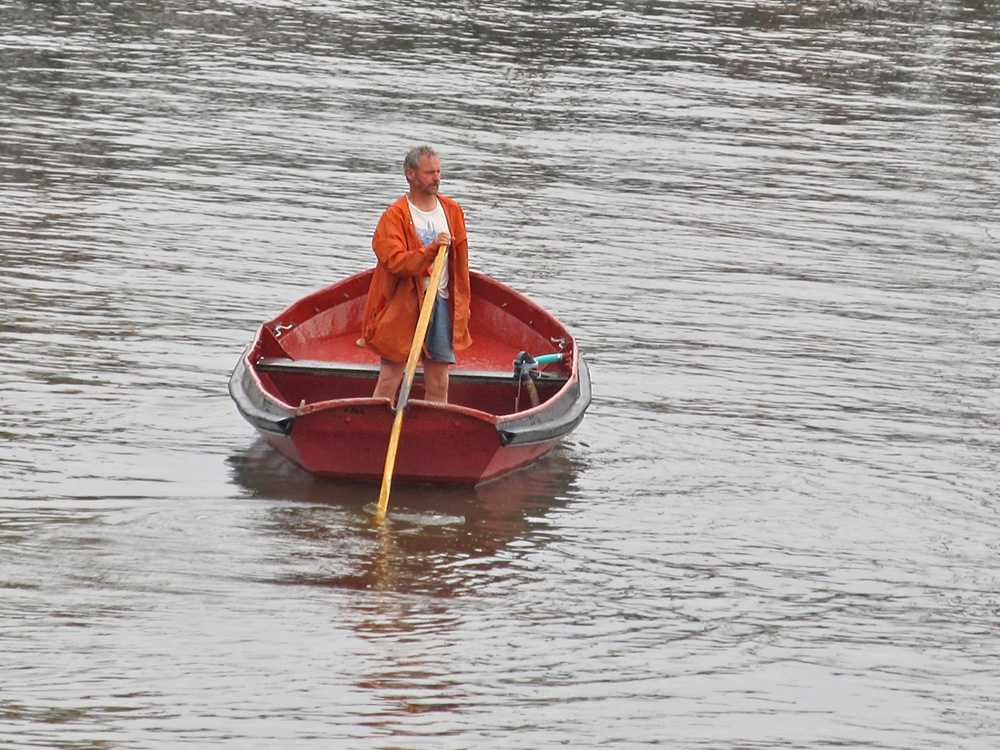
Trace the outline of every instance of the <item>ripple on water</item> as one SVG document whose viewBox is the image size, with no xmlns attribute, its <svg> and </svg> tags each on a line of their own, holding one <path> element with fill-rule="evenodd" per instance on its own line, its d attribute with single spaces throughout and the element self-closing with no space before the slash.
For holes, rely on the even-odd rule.
<svg viewBox="0 0 1000 750">
<path fill-rule="evenodd" d="M 694 747 L 976 747 L 995 725 L 997 390 L 997 10 L 984 4 L 703 2 L 409 7 L 275 1 L 217 5 L 9 6 L 1 10 L 4 76 L 0 243 L 5 287 L 0 520 L 1 639 L 7 660 L 4 740 L 15 746 L 220 744 L 295 747 L 331 742 L 428 748 L 663 744 Z M 415 140 L 434 142 L 445 156 L 445 187 L 467 208 L 474 265 L 534 297 L 572 328 L 593 370 L 595 401 L 578 431 L 538 467 L 473 491 L 396 488 L 387 526 L 370 525 L 371 487 L 311 480 L 258 442 L 224 393 L 229 371 L 257 325 L 308 291 L 372 264 L 369 236 L 383 207 L 404 191 L 399 159 Z"/>
</svg>

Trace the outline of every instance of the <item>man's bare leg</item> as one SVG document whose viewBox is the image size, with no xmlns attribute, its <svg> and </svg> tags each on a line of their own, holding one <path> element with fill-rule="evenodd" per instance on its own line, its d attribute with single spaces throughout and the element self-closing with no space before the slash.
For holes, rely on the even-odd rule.
<svg viewBox="0 0 1000 750">
<path fill-rule="evenodd" d="M 380 368 L 378 380 L 373 395 L 376 398 L 387 398 L 391 401 L 395 400 L 396 394 L 401 384 L 405 371 L 405 363 L 387 362 L 383 362 Z"/>
<path fill-rule="evenodd" d="M 448 403 L 449 377 L 449 364 L 430 360 L 424 360 L 425 400 L 442 403 Z"/>
<path fill-rule="evenodd" d="M 449 387 L 449 364 L 428 360 L 423 362 L 425 387 L 425 400 L 447 404 Z M 394 402 L 405 373 L 405 363 L 386 362 L 381 364 L 378 380 L 373 394 L 374 398 L 387 398 Z"/>
</svg>

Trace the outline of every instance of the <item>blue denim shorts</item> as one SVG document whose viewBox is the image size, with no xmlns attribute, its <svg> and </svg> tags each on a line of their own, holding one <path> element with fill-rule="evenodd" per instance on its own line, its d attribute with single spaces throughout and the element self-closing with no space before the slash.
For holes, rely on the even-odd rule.
<svg viewBox="0 0 1000 750">
<path fill-rule="evenodd" d="M 424 343 L 424 352 L 426 357 L 438 362 L 454 364 L 456 360 L 452 345 L 453 339 L 452 324 L 448 299 L 437 296 L 435 302 Z"/>
</svg>

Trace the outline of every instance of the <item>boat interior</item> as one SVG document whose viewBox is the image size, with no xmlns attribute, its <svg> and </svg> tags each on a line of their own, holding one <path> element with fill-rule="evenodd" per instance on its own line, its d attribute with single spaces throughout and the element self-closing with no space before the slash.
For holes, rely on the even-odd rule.
<svg viewBox="0 0 1000 750">
<path fill-rule="evenodd" d="M 255 363 L 262 382 L 268 391 L 290 406 L 310 405 L 332 400 L 371 398 L 378 375 L 379 365 L 377 356 L 359 347 L 352 337 L 328 338 L 322 346 L 313 347 L 306 358 L 294 358 L 266 326 L 261 331 L 260 345 Z M 540 366 L 534 373 L 531 383 L 521 381 L 515 374 L 514 362 L 520 350 L 480 334 L 470 349 L 457 354 L 458 363 L 450 370 L 449 403 L 500 416 L 524 411 L 551 399 L 567 381 L 569 374 L 566 364 L 556 363 Z M 422 372 L 419 366 L 409 397 L 416 400 L 424 398 Z M 484 369 L 491 365 L 496 366 L 505 361 L 508 369 Z"/>
<path fill-rule="evenodd" d="M 261 328 L 251 356 L 264 386 L 273 395 L 294 408 L 333 400 L 371 398 L 378 375 L 379 357 L 358 343 L 368 278 L 359 276 L 301 301 Z M 570 376 L 570 364 L 564 361 L 539 365 L 530 384 L 516 377 L 514 362 L 523 350 L 534 356 L 570 350 L 564 329 L 525 300 L 495 295 L 482 279 L 473 276 L 473 302 L 470 330 L 473 340 L 472 347 L 455 353 L 457 362 L 450 371 L 449 403 L 500 416 L 531 409 L 536 403 L 543 404 L 560 390 Z M 419 366 L 409 398 L 422 399 L 425 395 Z"/>
</svg>

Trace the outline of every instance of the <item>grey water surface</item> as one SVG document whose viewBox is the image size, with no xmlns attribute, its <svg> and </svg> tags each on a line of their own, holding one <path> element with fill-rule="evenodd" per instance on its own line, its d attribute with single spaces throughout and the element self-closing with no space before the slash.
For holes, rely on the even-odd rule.
<svg viewBox="0 0 1000 750">
<path fill-rule="evenodd" d="M 1000 5 L 980 0 L 714 0 L 442 2 L 256 0 L 0 1 L 0 746 L 7 748 L 373 748 L 384 750 L 662 747 L 693 750 L 996 748 L 1000 733 L 1000 393 Z M 397 486 L 383 528 L 366 511 L 378 487 L 312 480 L 264 447 L 226 395 L 227 376 L 255 327 L 307 292 L 371 265 L 370 235 L 383 208 L 404 192 L 403 152 L 427 141 L 443 154 L 444 190 L 467 209 L 472 265 L 537 299 L 574 331 L 591 365 L 596 398 L 582 426 L 539 465 L 475 490 Z"/>
</svg>

